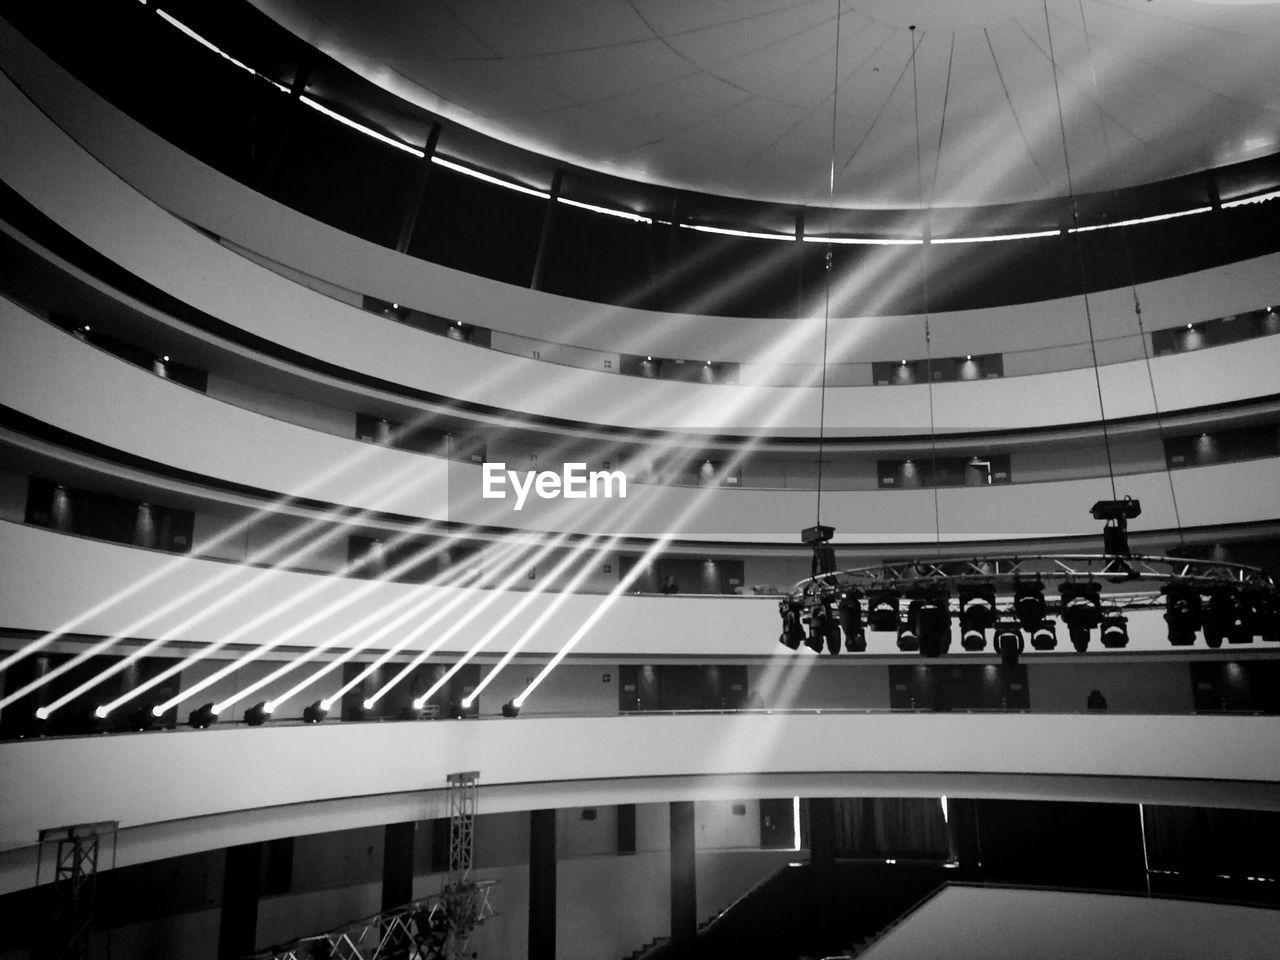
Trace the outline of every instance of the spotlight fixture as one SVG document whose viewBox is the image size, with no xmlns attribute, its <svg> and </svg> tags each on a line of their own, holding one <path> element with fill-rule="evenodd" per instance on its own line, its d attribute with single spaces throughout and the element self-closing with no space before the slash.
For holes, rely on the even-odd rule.
<svg viewBox="0 0 1280 960">
<path fill-rule="evenodd" d="M 1211 648 L 1220 648 L 1225 638 L 1236 631 L 1238 624 L 1236 600 L 1233 594 L 1228 590 L 1216 587 L 1209 594 L 1208 608 L 1203 620 L 1203 630 L 1206 644 Z"/>
<path fill-rule="evenodd" d="M 889 590 L 871 592 L 868 597 L 867 625 L 872 631 L 893 631 L 899 628 L 899 593 Z"/>
<path fill-rule="evenodd" d="M 519 707 L 515 705 L 513 701 L 508 701 L 502 705 L 502 716 L 506 718 L 514 718 L 518 716 L 520 711 Z"/>
<path fill-rule="evenodd" d="M 824 604 L 816 604 L 807 610 L 808 632 L 804 640 L 805 645 L 816 653 L 822 652 L 826 639 L 828 629 L 831 624 L 828 612 Z"/>
<path fill-rule="evenodd" d="M 1076 651 L 1083 653 L 1088 647 L 1090 640 L 1090 631 L 1101 622 L 1101 614 L 1100 585 L 1094 581 L 1079 582 L 1075 581 L 1065 581 L 1060 587 L 1060 613 L 1062 621 L 1067 625 L 1072 644 Z"/>
<path fill-rule="evenodd" d="M 419 706 L 414 702 L 401 707 L 397 714 L 397 719 L 405 721 L 414 721 L 422 719 L 424 712 L 423 708 Z"/>
<path fill-rule="evenodd" d="M 1017 666 L 1021 654 L 1025 648 L 1025 644 L 1018 619 L 1010 617 L 1003 617 L 996 625 L 993 645 L 996 653 L 1001 657 L 1002 664 L 1007 667 Z"/>
<path fill-rule="evenodd" d="M 784 645 L 795 651 L 805 639 L 804 631 L 800 621 L 801 615 L 801 608 L 799 602 L 784 600 L 779 603 L 779 610 L 783 625 L 779 640 Z"/>
<path fill-rule="evenodd" d="M 1015 580 L 1013 610 L 1023 630 L 1031 631 L 1045 619 L 1046 607 L 1044 596 L 1044 584 L 1038 576 L 1034 581 Z"/>
<path fill-rule="evenodd" d="M 1173 582 L 1162 587 L 1161 591 L 1165 596 L 1166 609 L 1164 615 L 1167 626 L 1169 643 L 1174 646 L 1190 646 L 1195 643 L 1196 632 L 1202 625 L 1203 619 L 1200 594 L 1197 588 L 1185 583 Z"/>
<path fill-rule="evenodd" d="M 203 729 L 208 727 L 217 721 L 217 715 L 214 709 L 213 703 L 209 702 L 198 708 L 190 713 L 188 719 L 188 724 L 194 729 Z"/>
<path fill-rule="evenodd" d="M 995 593 L 991 583 L 984 584 L 962 585 L 959 589 L 959 618 L 962 637 L 962 646 L 966 651 L 977 652 L 986 648 L 986 631 L 994 625 L 996 616 Z"/>
<path fill-rule="evenodd" d="M 920 647 L 918 636 L 909 620 L 902 620 L 898 627 L 897 648 L 903 652 L 915 652 L 919 651 Z"/>
<path fill-rule="evenodd" d="M 462 719 L 465 715 L 465 711 L 460 701 L 454 700 L 449 703 L 447 710 L 447 716 L 451 719 Z"/>
<path fill-rule="evenodd" d="M 1104 648 L 1113 649 L 1122 648 L 1128 646 L 1127 618 L 1117 612 L 1109 612 L 1101 619 L 1101 643 Z"/>
<path fill-rule="evenodd" d="M 1280 642 L 1280 598 L 1261 593 L 1256 593 L 1253 598 L 1252 604 L 1256 620 L 1256 625 L 1260 638 L 1265 642 Z"/>
<path fill-rule="evenodd" d="M 950 629 L 949 596 L 947 592 L 934 590 L 911 599 L 908 609 L 908 617 L 912 631 L 917 639 L 919 652 L 925 657 L 939 657 L 949 649 L 951 640 Z"/>
<path fill-rule="evenodd" d="M 271 712 L 267 707 L 266 701 L 262 701 L 249 708 L 245 711 L 244 718 L 247 725 L 252 726 L 260 726 L 264 724 L 268 718 Z"/>
<path fill-rule="evenodd" d="M 304 722 L 312 724 L 317 724 L 323 722 L 327 715 L 328 711 L 321 700 L 317 700 L 304 709 L 302 716 Z"/>
<path fill-rule="evenodd" d="M 837 608 L 839 623 L 844 635 L 844 644 L 846 652 L 864 652 L 866 648 L 866 639 L 862 621 L 860 595 L 855 589 L 842 594 Z"/>
<path fill-rule="evenodd" d="M 1043 652 L 1053 650 L 1057 647 L 1056 622 L 1050 619 L 1046 619 L 1032 631 L 1031 645 L 1034 650 Z"/>
</svg>

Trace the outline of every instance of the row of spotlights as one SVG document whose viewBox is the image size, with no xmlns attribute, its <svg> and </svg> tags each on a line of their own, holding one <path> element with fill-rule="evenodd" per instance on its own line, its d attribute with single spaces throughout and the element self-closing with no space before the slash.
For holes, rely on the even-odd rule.
<svg viewBox="0 0 1280 960">
<path fill-rule="evenodd" d="M 779 641 L 794 650 L 803 644 L 818 652 L 838 653 L 842 646 L 847 653 L 866 650 L 865 629 L 897 633 L 899 650 L 935 657 L 947 652 L 951 643 L 950 593 L 944 589 L 919 592 L 909 598 L 905 615 L 901 609 L 902 595 L 890 589 L 867 594 L 865 626 L 862 617 L 862 594 L 856 590 L 845 591 L 837 602 L 826 600 L 805 604 L 788 599 L 779 604 L 784 626 Z M 1266 593 L 1212 587 L 1203 594 L 1198 584 L 1176 581 L 1164 586 L 1169 643 L 1179 647 L 1193 645 L 1199 630 L 1210 648 L 1219 648 L 1223 642 L 1248 643 L 1256 637 L 1280 643 L 1280 601 Z M 1030 637 L 1033 650 L 1048 651 L 1057 647 L 1056 621 L 1049 619 L 1042 580 L 1015 582 L 1011 608 L 1002 614 L 997 607 L 994 587 L 991 583 L 963 584 L 958 591 L 958 616 L 963 650 L 976 653 L 986 648 L 988 630 L 994 630 L 994 648 L 1006 662 L 1015 662 L 1025 647 L 1025 635 Z M 1099 628 L 1102 647 L 1115 650 L 1128 645 L 1127 619 L 1116 610 L 1103 608 L 1100 585 L 1093 581 L 1068 581 L 1061 584 L 1058 613 L 1077 652 L 1088 650 L 1093 630 Z"/>
<path fill-rule="evenodd" d="M 817 652 L 839 653 L 842 642 L 846 652 L 861 652 L 866 650 L 865 629 L 897 633 L 899 650 L 936 658 L 949 650 L 951 643 L 950 593 L 942 589 L 918 593 L 909 599 L 905 617 L 901 610 L 901 594 L 890 590 L 876 591 L 867 596 L 865 628 L 862 617 L 862 595 L 854 589 L 843 593 L 838 602 L 819 601 L 806 605 L 794 600 L 783 600 L 779 607 L 783 623 L 780 642 L 794 650 L 802 644 Z M 1057 648 L 1056 621 L 1048 618 L 1043 584 L 1039 579 L 1016 584 L 1011 610 L 999 613 L 993 584 L 966 584 L 959 589 L 959 620 L 962 647 L 971 653 L 986 649 L 988 630 L 994 630 L 993 646 L 1006 663 L 1016 663 L 1029 635 L 1034 650 L 1045 651 Z M 1115 649 L 1128 645 L 1127 618 L 1116 612 L 1103 612 L 1099 584 L 1066 582 L 1061 586 L 1060 614 L 1076 650 L 1082 652 L 1089 646 L 1092 630 L 1100 625 L 1102 646 Z"/>
</svg>

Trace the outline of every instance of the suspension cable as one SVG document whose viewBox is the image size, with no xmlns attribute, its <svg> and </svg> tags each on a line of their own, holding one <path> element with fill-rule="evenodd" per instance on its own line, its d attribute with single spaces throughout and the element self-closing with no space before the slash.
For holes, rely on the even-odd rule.
<svg viewBox="0 0 1280 960">
<path fill-rule="evenodd" d="M 1158 435 L 1161 445 L 1161 452 L 1165 459 L 1164 468 L 1170 492 L 1175 524 L 1180 544 L 1186 546 L 1185 532 L 1181 520 L 1172 470 L 1165 452 L 1166 434 L 1154 379 L 1142 312 L 1142 307 L 1134 270 L 1128 225 L 1120 227 L 1121 246 L 1134 309 L 1147 377 L 1152 398 Z M 1119 189 L 1114 176 L 1114 160 L 1101 101 L 1100 88 L 1083 4 L 1083 0 L 1078 0 L 1081 26 L 1090 67 L 1091 78 L 1103 142 L 1107 173 L 1110 180 L 1113 206 L 1119 210 Z"/>
<path fill-rule="evenodd" d="M 1113 500 L 1117 498 L 1114 467 L 1109 428 L 1106 416 L 1092 315 L 1085 279 L 1085 266 L 1082 248 L 1077 238 L 1075 242 L 1081 288 L 1090 345 L 1092 362 L 1099 407 L 1099 414 L 1106 456 L 1109 482 Z M 1062 103 L 1047 0 L 1042 0 L 1049 52 L 1068 190 L 1072 227 L 1079 227 L 1079 217 L 1069 156 Z"/>
<path fill-rule="evenodd" d="M 815 524 L 821 524 L 821 510 L 825 431 L 825 407 L 827 383 L 828 351 L 833 262 L 834 210 L 834 189 L 837 140 L 838 102 L 842 0 L 836 0 L 836 30 L 832 104 L 828 199 L 828 238 L 826 246 L 824 304 L 817 468 L 817 483 Z"/>
<path fill-rule="evenodd" d="M 917 177 L 918 208 L 926 220 L 922 225 L 922 243 L 919 261 L 924 318 L 924 329 L 929 426 L 932 495 L 935 521 L 935 551 L 941 555 L 941 531 L 939 485 L 934 397 L 934 384 L 931 347 L 931 328 L 929 282 L 929 258 L 932 196 L 926 208 L 924 193 L 916 53 L 919 43 L 915 35 L 916 26 L 912 25 L 908 28 L 911 45 L 911 60 Z M 939 139 L 939 156 L 941 148 L 941 129 Z M 945 97 L 943 118 L 945 124 Z"/>
</svg>

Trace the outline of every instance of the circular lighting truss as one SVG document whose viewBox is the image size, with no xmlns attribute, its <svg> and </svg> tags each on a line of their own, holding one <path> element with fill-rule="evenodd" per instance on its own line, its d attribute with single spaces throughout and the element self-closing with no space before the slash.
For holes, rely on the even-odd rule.
<svg viewBox="0 0 1280 960">
<path fill-rule="evenodd" d="M 990 636 L 994 652 L 1007 664 L 1015 664 L 1028 643 L 1035 652 L 1054 650 L 1060 625 L 1078 652 L 1086 651 L 1095 633 L 1106 650 L 1128 646 L 1127 611 L 1163 608 L 1171 646 L 1192 647 L 1200 633 L 1208 648 L 1261 640 L 1280 643 L 1280 590 L 1271 574 L 1259 568 L 1232 563 L 1168 557 L 1081 554 L 984 557 L 962 560 L 919 560 L 822 573 L 796 583 L 779 605 L 782 622 L 780 642 L 794 650 L 804 645 L 817 652 L 864 652 L 867 630 L 896 633 L 898 650 L 935 658 L 950 651 L 956 620 L 962 649 L 973 654 L 985 650 Z"/>
</svg>

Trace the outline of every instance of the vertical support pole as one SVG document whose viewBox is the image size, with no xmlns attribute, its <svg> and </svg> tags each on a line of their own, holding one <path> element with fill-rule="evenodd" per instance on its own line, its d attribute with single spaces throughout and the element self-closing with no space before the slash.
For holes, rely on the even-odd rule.
<svg viewBox="0 0 1280 960">
<path fill-rule="evenodd" d="M 404 213 L 395 249 L 402 253 L 407 252 L 418 222 L 422 204 L 432 165 L 432 157 L 436 150 L 442 127 L 440 123 L 433 122 L 423 149 L 424 155 L 419 164 Z"/>
<path fill-rule="evenodd" d="M 557 169 L 554 175 L 542 222 L 535 259 L 530 282 L 530 288 L 534 290 L 542 290 L 547 245 L 551 236 L 556 208 L 559 204 L 559 198 L 562 188 L 563 174 L 561 170 Z"/>
<path fill-rule="evenodd" d="M 834 922 L 833 910 L 839 910 L 838 904 L 830 895 L 834 889 L 835 853 L 835 802 L 833 798 L 820 797 L 808 799 L 808 833 L 812 887 L 811 902 L 814 906 L 815 928 L 821 942 L 825 942 Z"/>
<path fill-rule="evenodd" d="M 528 960 L 555 960 L 557 895 L 556 882 L 556 823 L 554 810 L 545 809 L 530 811 L 529 903 Z"/>
<path fill-rule="evenodd" d="M 217 960 L 236 960 L 254 952 L 255 948 L 262 846 L 261 842 L 256 842 L 226 848 L 221 911 L 217 951 Z"/>
<path fill-rule="evenodd" d="M 676 959 L 691 956 L 696 945 L 697 923 L 695 833 L 694 803 L 690 801 L 676 801 L 669 804 L 670 830 L 670 889 L 671 911 L 671 943 Z"/>
<path fill-rule="evenodd" d="M 950 845 L 958 862 L 957 879 L 964 881 L 980 880 L 982 873 L 980 839 L 977 800 L 948 797 L 948 826 Z"/>
<path fill-rule="evenodd" d="M 384 841 L 381 910 L 385 912 L 413 901 L 414 853 L 415 849 L 416 823 L 412 821 L 384 825 Z"/>
</svg>

